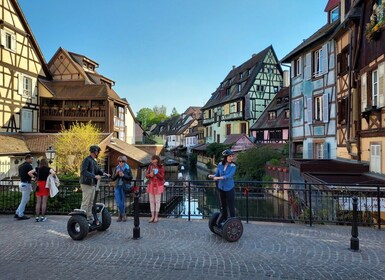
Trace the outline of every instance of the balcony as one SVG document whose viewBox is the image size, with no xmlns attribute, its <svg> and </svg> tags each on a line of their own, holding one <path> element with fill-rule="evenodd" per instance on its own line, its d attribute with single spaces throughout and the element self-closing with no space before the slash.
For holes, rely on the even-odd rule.
<svg viewBox="0 0 385 280">
<path fill-rule="evenodd" d="M 55 106 L 51 107 L 41 107 L 41 111 L 40 109 L 42 119 L 51 119 L 74 118 L 80 118 L 78 119 L 87 118 L 105 118 L 106 114 L 106 113 L 105 109 L 101 109 L 100 107 L 94 107 L 90 108 L 86 107 L 60 107 Z"/>
<path fill-rule="evenodd" d="M 242 112 L 233 112 L 235 113 L 231 113 L 226 115 L 222 115 L 222 121 L 229 120 L 242 119 Z"/>
<path fill-rule="evenodd" d="M 215 122 L 215 120 L 213 116 L 212 118 L 208 118 L 203 120 L 203 124 L 210 124 Z"/>
</svg>

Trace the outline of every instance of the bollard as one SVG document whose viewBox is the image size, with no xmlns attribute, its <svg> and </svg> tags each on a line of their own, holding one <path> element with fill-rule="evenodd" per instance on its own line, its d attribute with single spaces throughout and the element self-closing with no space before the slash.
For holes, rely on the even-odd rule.
<svg viewBox="0 0 385 280">
<path fill-rule="evenodd" d="M 139 209 L 139 201 L 140 191 L 135 191 L 134 196 L 134 222 L 133 235 L 133 239 L 139 239 L 140 237 L 140 232 Z"/>
<path fill-rule="evenodd" d="M 350 242 L 350 249 L 353 251 L 358 251 L 359 249 L 358 229 L 357 220 L 358 212 L 357 214 L 358 199 L 355 195 L 352 199 L 353 199 L 352 206 L 353 204 L 353 217 L 351 234 L 352 236 Z"/>
</svg>

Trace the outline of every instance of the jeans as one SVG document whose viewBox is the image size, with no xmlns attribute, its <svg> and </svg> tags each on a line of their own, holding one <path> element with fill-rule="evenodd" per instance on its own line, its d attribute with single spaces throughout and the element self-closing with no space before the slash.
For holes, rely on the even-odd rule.
<svg viewBox="0 0 385 280">
<path fill-rule="evenodd" d="M 19 186 L 19 190 L 20 190 L 22 194 L 22 198 L 20 203 L 16 211 L 16 214 L 20 217 L 24 216 L 25 207 L 30 199 L 30 195 L 32 191 L 32 188 L 31 183 L 20 183 Z"/>
<path fill-rule="evenodd" d="M 125 193 L 124 186 L 122 185 L 115 187 L 115 196 L 116 202 L 119 212 L 119 214 L 124 215 L 125 215 Z"/>
</svg>

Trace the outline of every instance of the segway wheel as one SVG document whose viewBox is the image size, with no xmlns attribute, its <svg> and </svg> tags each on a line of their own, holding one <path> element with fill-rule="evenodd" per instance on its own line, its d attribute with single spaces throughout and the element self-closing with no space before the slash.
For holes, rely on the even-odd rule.
<svg viewBox="0 0 385 280">
<path fill-rule="evenodd" d="M 241 220 L 237 218 L 229 218 L 224 224 L 222 230 L 222 237 L 228 241 L 230 242 L 234 242 L 238 240 L 239 240 L 243 233 L 243 226 Z"/>
<path fill-rule="evenodd" d="M 89 225 L 85 217 L 79 215 L 75 215 L 70 218 L 67 223 L 67 231 L 70 236 L 73 240 L 80 240 L 84 239 L 87 235 L 89 231 Z"/>
<path fill-rule="evenodd" d="M 209 222 L 209 228 L 211 231 L 211 232 L 215 233 L 214 228 L 214 227 L 216 224 L 218 218 L 220 214 L 218 211 L 217 213 L 215 213 L 210 217 Z"/>
<path fill-rule="evenodd" d="M 102 211 L 101 215 L 102 220 L 101 223 L 102 223 L 100 227 L 96 229 L 99 231 L 104 231 L 108 229 L 110 227 L 111 223 L 111 215 L 107 209 L 105 207 Z"/>
</svg>

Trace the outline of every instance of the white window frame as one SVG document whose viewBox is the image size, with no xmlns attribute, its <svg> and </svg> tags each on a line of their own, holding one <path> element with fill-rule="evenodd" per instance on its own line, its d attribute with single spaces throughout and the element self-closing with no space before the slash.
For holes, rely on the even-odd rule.
<svg viewBox="0 0 385 280">
<path fill-rule="evenodd" d="M 293 103 L 294 107 L 294 119 L 296 120 L 300 119 L 301 114 L 300 113 L 300 100 L 295 100 L 293 101 L 294 105 Z"/>
<path fill-rule="evenodd" d="M 378 71 L 377 69 L 372 72 L 372 106 L 378 106 L 378 101 L 379 96 L 378 95 L 379 91 L 378 76 Z"/>
<path fill-rule="evenodd" d="M 318 76 L 322 74 L 323 72 L 323 48 L 320 48 L 315 51 L 314 52 L 314 76 Z"/>
<path fill-rule="evenodd" d="M 315 159 L 323 159 L 324 157 L 324 143 L 315 143 Z"/>
<path fill-rule="evenodd" d="M 323 119 L 323 96 L 321 95 L 314 97 L 314 120 L 317 121 L 322 121 Z"/>
<path fill-rule="evenodd" d="M 14 52 L 16 51 L 16 35 L 6 30 L 2 29 L 1 31 L 0 29 L 1 36 L 1 38 L 0 42 L 3 47 L 8 50 Z"/>
<path fill-rule="evenodd" d="M 376 173 L 381 173 L 381 144 L 375 143 L 371 143 L 370 146 L 370 171 Z"/>
<path fill-rule="evenodd" d="M 295 76 L 297 76 L 301 75 L 301 66 L 302 68 L 301 63 L 301 58 L 299 58 L 295 61 L 296 65 L 295 71 Z"/>
<path fill-rule="evenodd" d="M 337 7 L 330 11 L 330 23 L 334 22 L 338 20 L 340 16 L 339 6 L 337 6 Z M 337 12 L 337 16 L 335 19 L 335 12 Z"/>
</svg>

